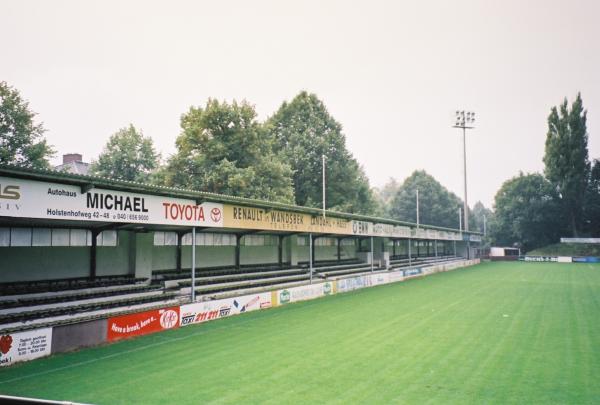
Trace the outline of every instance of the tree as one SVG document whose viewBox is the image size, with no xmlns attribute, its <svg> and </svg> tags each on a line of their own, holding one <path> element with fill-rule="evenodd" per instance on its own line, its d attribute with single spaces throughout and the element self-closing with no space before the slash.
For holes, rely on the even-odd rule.
<svg viewBox="0 0 600 405">
<path fill-rule="evenodd" d="M 591 169 L 587 188 L 585 196 L 583 213 L 584 219 L 583 229 L 586 234 L 593 237 L 600 237 L 600 160 L 595 159 Z"/>
<path fill-rule="evenodd" d="M 30 110 L 28 102 L 22 99 L 18 91 L 10 86 L 5 82 L 0 82 L 0 164 L 10 164 L 33 168 L 50 168 L 48 158 L 52 157 L 54 153 L 52 148 L 43 137 L 45 130 L 42 123 L 35 123 L 34 118 L 36 114 Z"/>
<path fill-rule="evenodd" d="M 121 129 L 111 136 L 105 146 L 97 161 L 92 163 L 90 173 L 94 175 L 129 181 L 142 182 L 148 182 L 154 171 L 158 168 L 160 156 L 155 150 L 151 138 L 142 136 L 144 135 L 131 124 L 129 126 Z"/>
<path fill-rule="evenodd" d="M 256 118 L 255 108 L 246 102 L 230 104 L 209 99 L 205 108 L 193 107 L 181 118 L 182 132 L 176 142 L 177 152 L 170 160 L 166 171 L 165 180 L 168 185 L 183 187 L 236 196 L 288 203 L 293 203 L 292 170 L 282 157 L 275 154 L 273 150 L 274 141 Z"/>
<path fill-rule="evenodd" d="M 482 202 L 478 201 L 473 207 L 470 211 L 470 230 L 482 233 L 484 233 L 484 220 L 487 228 L 486 232 L 489 231 L 489 223 L 493 216 L 493 211 L 485 207 Z"/>
<path fill-rule="evenodd" d="M 578 94 L 569 111 L 567 99 L 558 107 L 553 107 L 548 118 L 548 131 L 546 140 L 544 161 L 545 165 L 545 175 L 557 192 L 568 220 L 572 234 L 577 236 L 581 227 L 583 210 L 583 205 L 590 167 L 588 156 L 588 137 L 586 124 L 587 118 L 587 111 L 583 109 L 581 94 Z"/>
<path fill-rule="evenodd" d="M 322 207 L 322 155 L 326 156 L 326 204 L 328 209 L 354 213 L 373 214 L 376 206 L 368 180 L 363 170 L 347 149 L 341 125 L 329 114 L 324 104 L 313 94 L 301 92 L 290 102 L 284 102 L 279 109 L 267 122 L 268 129 L 277 142 L 276 149 L 293 168 L 293 182 L 296 204 L 303 206 Z"/>
<path fill-rule="evenodd" d="M 415 171 L 401 185 L 391 203 L 390 212 L 391 217 L 398 220 L 412 222 L 417 222 L 416 213 L 416 190 L 419 189 L 419 223 L 424 224 L 446 227 L 455 229 L 459 227 L 458 220 L 458 209 L 462 207 L 462 202 L 456 195 L 450 192 L 431 176 L 424 171 Z"/>
<path fill-rule="evenodd" d="M 540 174 L 521 174 L 505 182 L 495 196 L 495 214 L 491 230 L 494 243 L 501 245 L 510 246 L 517 245 L 528 251 L 535 248 L 557 242 L 560 238 L 564 223 L 561 218 L 561 207 L 556 190 L 551 183 Z"/>
<path fill-rule="evenodd" d="M 373 189 L 374 198 L 379 206 L 378 211 L 380 215 L 385 217 L 389 216 L 391 205 L 393 199 L 397 193 L 401 185 L 395 178 L 390 178 L 389 180 L 381 189 L 377 188 Z"/>
</svg>

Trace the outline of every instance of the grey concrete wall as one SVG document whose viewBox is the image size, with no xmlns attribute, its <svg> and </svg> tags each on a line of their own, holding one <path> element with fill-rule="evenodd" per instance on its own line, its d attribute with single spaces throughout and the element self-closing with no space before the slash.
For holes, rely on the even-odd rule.
<svg viewBox="0 0 600 405">
<path fill-rule="evenodd" d="M 89 277 L 90 261 L 90 247 L 0 247 L 0 282 L 27 281 L 81 277 Z M 97 247 L 97 275 L 118 275 L 130 273 L 129 257 L 130 247 L 130 232 L 119 232 L 118 243 L 117 247 Z"/>
<path fill-rule="evenodd" d="M 82 347 L 86 347 L 98 345 L 106 341 L 107 331 L 107 319 L 101 319 L 93 321 L 75 324 L 59 326 L 53 328 L 52 335 L 51 353 L 54 354 L 74 350 Z"/>
<path fill-rule="evenodd" d="M 135 260 L 134 265 L 136 277 L 141 277 L 150 278 L 152 270 L 153 242 L 154 237 L 152 233 L 138 233 L 135 237 Z"/>
<path fill-rule="evenodd" d="M 197 268 L 202 268 L 218 266 L 231 266 L 235 265 L 235 246 L 197 246 L 196 251 L 196 264 Z M 191 246 L 182 246 L 182 268 L 191 269 Z M 176 268 L 173 265 L 171 269 Z"/>
<path fill-rule="evenodd" d="M 28 281 L 48 279 L 56 279 L 74 277 L 83 277 L 89 275 L 89 263 L 90 259 L 88 247 L 2 247 L 0 250 L 0 282 L 24 281 Z"/>
<path fill-rule="evenodd" d="M 132 233 L 128 231 L 119 231 L 118 236 L 118 246 L 114 247 L 97 247 L 97 268 L 96 272 L 98 276 L 109 275 L 122 275 L 133 274 L 130 267 L 130 244 L 132 239 Z"/>
</svg>

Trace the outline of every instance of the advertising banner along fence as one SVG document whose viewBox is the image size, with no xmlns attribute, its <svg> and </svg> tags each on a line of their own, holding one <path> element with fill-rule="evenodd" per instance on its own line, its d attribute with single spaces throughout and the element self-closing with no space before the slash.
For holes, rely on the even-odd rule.
<svg viewBox="0 0 600 405">
<path fill-rule="evenodd" d="M 289 303 L 307 300 L 335 293 L 333 282 L 326 282 L 324 283 L 320 283 L 309 285 L 301 286 L 280 290 L 277 291 L 277 304 L 281 305 Z"/>
<path fill-rule="evenodd" d="M 44 328 L 35 330 L 9 334 L 0 335 L 0 366 L 9 366 L 17 362 L 35 359 L 45 356 L 50 355 L 52 342 L 52 328 Z"/>
<path fill-rule="evenodd" d="M 272 296 L 271 292 L 266 292 L 252 295 L 201 302 L 184 305 L 180 306 L 180 325 L 183 326 L 199 323 L 257 310 L 268 308 L 272 306 L 271 300 Z"/>
<path fill-rule="evenodd" d="M 108 318 L 107 333 L 107 341 L 114 341 L 131 337 L 144 335 L 165 330 L 179 327 L 179 307 L 172 307 L 164 309 L 154 310 Z"/>
<path fill-rule="evenodd" d="M 337 292 L 345 292 L 363 288 L 371 286 L 371 275 L 361 276 L 341 279 L 336 280 L 337 288 Z"/>
<path fill-rule="evenodd" d="M 110 222 L 213 227 L 223 227 L 223 204 L 208 202 L 198 205 L 192 200 L 108 190 L 93 188 L 85 193 L 77 186 L 0 177 L 0 185 L 5 191 L 8 187 L 10 194 L 3 193 L 0 200 L 0 216 L 31 218 Z"/>
</svg>

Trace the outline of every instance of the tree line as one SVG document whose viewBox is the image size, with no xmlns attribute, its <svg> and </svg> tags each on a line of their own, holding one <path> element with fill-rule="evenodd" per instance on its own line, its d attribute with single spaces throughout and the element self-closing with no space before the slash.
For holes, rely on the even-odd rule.
<svg viewBox="0 0 600 405">
<path fill-rule="evenodd" d="M 274 114 L 262 122 L 258 120 L 254 106 L 245 101 L 230 103 L 209 98 L 204 106 L 193 106 L 180 116 L 180 132 L 174 139 L 177 152 L 163 160 L 148 136 L 131 124 L 112 134 L 99 156 L 91 164 L 91 174 L 117 179 L 197 190 L 320 208 L 322 199 L 322 158 L 326 161 L 326 208 L 337 211 L 387 217 L 403 221 L 416 222 L 416 194 L 419 189 L 419 223 L 457 229 L 461 226 L 458 213 L 462 206 L 461 199 L 424 171 L 416 171 L 401 182 L 393 178 L 380 189 L 371 187 L 363 169 L 347 148 L 341 124 L 332 117 L 317 95 L 302 91 L 290 102 L 285 101 Z M 484 232 L 484 221 L 487 226 L 486 244 L 517 245 L 527 250 L 557 241 L 561 235 L 592 235 L 600 229 L 600 162 L 596 159 L 590 162 L 588 155 L 587 113 L 579 93 L 570 108 L 566 98 L 560 106 L 552 108 L 549 115 L 544 157 L 545 173 L 519 174 L 505 182 L 495 195 L 493 211 L 478 201 L 469 211 L 470 230 Z M 36 168 L 50 168 L 48 160 L 55 152 L 43 137 L 45 130 L 42 124 L 35 123 L 35 115 L 17 90 L 0 81 L 0 162 Z"/>
</svg>

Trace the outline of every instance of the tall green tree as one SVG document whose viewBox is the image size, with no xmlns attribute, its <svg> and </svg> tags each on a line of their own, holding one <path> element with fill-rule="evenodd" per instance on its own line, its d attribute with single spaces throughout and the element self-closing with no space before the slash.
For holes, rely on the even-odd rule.
<svg viewBox="0 0 600 405">
<path fill-rule="evenodd" d="M 564 227 L 564 222 L 561 215 L 561 205 L 556 191 L 552 184 L 540 174 L 521 174 L 505 182 L 495 196 L 495 213 L 491 230 L 494 244 L 507 246 L 519 245 L 526 251 L 539 247 L 558 242 Z"/>
<path fill-rule="evenodd" d="M 583 231 L 588 235 L 592 237 L 600 237 L 600 160 L 595 159 L 591 168 L 589 179 L 584 201 L 584 218 Z"/>
<path fill-rule="evenodd" d="M 379 207 L 378 206 L 379 215 L 385 217 L 389 216 L 391 205 L 393 199 L 397 193 L 401 185 L 395 178 L 390 178 L 384 186 L 380 188 L 374 188 L 373 191 L 374 197 Z"/>
<path fill-rule="evenodd" d="M 160 155 L 156 152 L 151 138 L 143 136 L 142 132 L 131 124 L 129 126 L 119 130 L 110 137 L 97 161 L 93 162 L 90 169 L 90 174 L 105 177 L 129 181 L 143 182 L 147 182 L 151 179 L 152 174 L 159 166 Z"/>
<path fill-rule="evenodd" d="M 471 213 L 470 220 L 470 230 L 482 233 L 484 233 L 484 221 L 486 225 L 486 232 L 489 231 L 489 224 L 493 217 L 493 211 L 485 207 L 481 201 L 477 201 L 474 205 L 470 212 Z"/>
<path fill-rule="evenodd" d="M 416 222 L 416 191 L 419 190 L 419 223 L 424 224 L 446 227 L 455 229 L 459 227 L 458 218 L 458 209 L 462 207 L 462 202 L 456 195 L 450 192 L 434 178 L 424 171 L 415 171 L 402 183 L 392 201 L 389 213 L 393 219 L 411 222 Z"/>
<path fill-rule="evenodd" d="M 274 140 L 258 121 L 254 107 L 246 102 L 228 104 L 214 100 L 209 100 L 204 108 L 194 106 L 180 118 L 182 131 L 176 142 L 177 152 L 170 160 L 164 178 L 168 185 L 183 187 L 236 196 L 269 200 L 278 202 L 293 203 L 292 170 L 283 157 L 274 153 Z"/>
<path fill-rule="evenodd" d="M 567 98 L 559 107 L 553 107 L 548 118 L 548 131 L 546 140 L 544 161 L 545 165 L 545 175 L 557 192 L 570 225 L 571 232 L 574 236 L 578 235 L 581 228 L 583 209 L 583 205 L 590 167 L 588 155 L 587 111 L 583 109 L 582 94 L 578 94 L 569 111 Z"/>
<path fill-rule="evenodd" d="M 0 85 L 0 164 L 11 164 L 33 168 L 50 168 L 48 158 L 52 157 L 54 153 L 52 148 L 43 137 L 45 130 L 42 124 L 34 122 L 35 113 L 30 110 L 28 102 L 22 99 L 18 91 L 1 80 Z"/>
<path fill-rule="evenodd" d="M 346 147 L 345 138 L 340 124 L 330 115 L 322 101 L 314 94 L 301 92 L 290 102 L 284 102 L 279 109 L 267 122 L 268 129 L 277 142 L 277 150 L 293 168 L 293 182 L 296 204 L 303 206 L 322 207 L 322 155 L 326 156 L 326 204 L 328 209 L 354 213 L 371 214 L 375 212 L 376 204 L 367 178 L 363 170 Z"/>
</svg>

